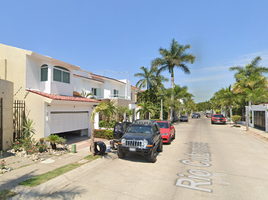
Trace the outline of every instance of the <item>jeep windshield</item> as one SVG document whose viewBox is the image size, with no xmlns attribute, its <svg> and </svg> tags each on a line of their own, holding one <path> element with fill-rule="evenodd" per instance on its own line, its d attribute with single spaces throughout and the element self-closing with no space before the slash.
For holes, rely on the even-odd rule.
<svg viewBox="0 0 268 200">
<path fill-rule="evenodd" d="M 135 125 L 133 124 L 128 128 L 127 133 L 141 133 L 152 134 L 152 127 L 150 126 L 144 126 L 139 124 Z"/>
</svg>

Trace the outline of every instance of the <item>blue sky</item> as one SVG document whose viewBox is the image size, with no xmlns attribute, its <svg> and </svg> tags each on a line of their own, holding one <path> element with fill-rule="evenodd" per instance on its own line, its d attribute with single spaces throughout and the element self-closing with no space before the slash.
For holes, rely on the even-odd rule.
<svg viewBox="0 0 268 200">
<path fill-rule="evenodd" d="M 257 56 L 262 56 L 261 66 L 268 67 L 268 14 L 267 10 L 268 1 L 227 0 L 223 1 L 190 0 L 186 1 L 130 0 L 56 0 L 37 1 L 33 0 L 0 0 L 0 43 L 25 49 L 79 66 L 83 69 L 103 75 L 103 70 L 107 70 L 104 75 L 120 79 L 129 78 L 134 86 L 138 80 L 133 74 L 140 72 L 140 67 L 150 67 L 151 61 L 159 55 L 158 51 L 160 47 L 169 48 L 172 38 L 183 45 L 190 44 L 191 48 L 188 52 L 196 55 L 196 63 L 187 65 L 192 73 L 186 76 L 180 69 L 175 69 L 175 84 L 188 87 L 190 92 L 195 95 L 195 103 L 209 100 L 215 92 L 224 87 L 234 83 L 233 72 L 229 72 L 229 67 L 239 65 L 243 66 Z M 166 71 L 163 75 L 170 78 L 170 74 Z M 164 85 L 170 87 L 170 82 Z M 108 72 L 113 71 L 118 73 Z"/>
</svg>

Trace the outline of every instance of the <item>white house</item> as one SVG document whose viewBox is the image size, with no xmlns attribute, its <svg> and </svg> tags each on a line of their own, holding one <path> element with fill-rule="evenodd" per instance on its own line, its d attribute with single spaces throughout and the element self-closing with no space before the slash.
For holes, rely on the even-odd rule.
<svg viewBox="0 0 268 200">
<path fill-rule="evenodd" d="M 90 117 L 95 106 L 99 104 L 100 100 L 109 99 L 113 99 L 117 104 L 127 106 L 131 109 L 136 110 L 135 97 L 135 91 L 137 88 L 130 85 L 130 80 L 118 80 L 90 73 L 77 66 L 46 56 L 35 53 L 35 52 L 0 44 L 0 77 L 4 77 L 9 81 L 14 82 L 14 99 L 25 100 L 26 106 L 26 117 L 32 119 L 35 123 L 34 127 L 36 131 L 35 138 L 47 137 L 51 134 L 74 131 L 80 131 L 81 135 L 86 135 L 90 136 L 91 128 Z M 82 90 L 93 93 L 96 99 L 85 98 L 74 96 L 74 91 L 81 92 Z M 95 128 L 98 128 L 98 116 L 96 116 Z M 135 119 L 135 115 L 131 118 Z"/>
<path fill-rule="evenodd" d="M 101 102 L 97 100 L 73 96 L 74 86 L 73 70 L 80 70 L 80 67 L 46 56 L 41 55 L 34 52 L 0 44 L 0 76 L 14 83 L 14 99 L 25 100 L 26 108 L 26 117 L 34 121 L 34 128 L 36 131 L 35 138 L 39 138 L 48 136 L 52 134 L 71 131 L 80 131 L 82 135 L 86 135 L 90 136 L 91 123 L 90 122 L 90 117 L 94 107 Z"/>
<path fill-rule="evenodd" d="M 74 70 L 74 91 L 81 93 L 83 89 L 87 93 L 92 93 L 93 97 L 99 100 L 113 100 L 115 103 L 115 105 L 120 105 L 125 106 L 133 110 L 132 120 L 137 119 L 136 113 L 137 109 L 135 102 L 135 92 L 138 88 L 131 86 L 130 81 L 126 79 L 120 80 L 98 75 L 84 70 Z"/>
<path fill-rule="evenodd" d="M 250 128 L 251 127 L 257 128 L 261 130 L 268 131 L 268 111 L 267 113 L 268 108 L 268 104 L 262 104 L 260 105 L 256 105 L 246 106 L 246 113 L 248 120 Z"/>
</svg>

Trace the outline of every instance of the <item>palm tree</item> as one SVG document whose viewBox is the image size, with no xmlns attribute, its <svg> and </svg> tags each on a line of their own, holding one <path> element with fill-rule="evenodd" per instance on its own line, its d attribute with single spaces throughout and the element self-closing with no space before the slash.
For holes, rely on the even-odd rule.
<svg viewBox="0 0 268 200">
<path fill-rule="evenodd" d="M 104 102 L 102 102 L 94 108 L 94 109 L 91 115 L 91 151 L 93 158 L 95 154 L 94 149 L 95 145 L 94 147 L 94 130 L 95 116 L 96 114 L 102 112 L 102 111 L 107 109 L 107 105 L 106 102 L 102 101 Z"/>
<path fill-rule="evenodd" d="M 115 106 L 113 101 L 109 101 L 111 102 L 105 102 L 106 104 L 106 109 L 101 110 L 100 114 L 104 117 L 102 118 L 105 118 L 107 122 L 107 131 L 109 128 L 109 123 L 112 117 L 116 114 L 116 110 L 117 110 L 116 106 Z"/>
<path fill-rule="evenodd" d="M 130 121 L 130 117 L 132 116 L 133 112 L 133 110 L 132 109 L 128 109 L 126 112 L 128 121 Z"/>
<path fill-rule="evenodd" d="M 261 59 L 261 58 L 262 57 L 258 56 L 252 60 L 250 64 L 249 62 L 245 67 L 239 66 L 230 67 L 229 70 L 232 71 L 237 70 L 237 71 L 234 76 L 237 83 L 241 78 L 241 74 L 242 76 L 243 77 L 248 77 L 252 75 L 250 74 L 254 74 L 256 73 L 260 75 L 263 73 L 268 73 L 268 68 L 260 66 L 258 66 Z"/>
<path fill-rule="evenodd" d="M 230 71 L 238 70 L 237 71 L 234 76 L 235 76 L 236 82 L 233 87 L 236 94 L 241 94 L 248 100 L 249 106 L 253 103 L 261 102 L 266 100 L 266 94 L 267 78 L 261 75 L 264 73 L 268 73 L 268 68 L 260 66 L 259 67 L 259 63 L 261 59 L 262 58 L 258 56 L 252 60 L 250 64 L 249 62 L 245 67 L 237 66 L 232 67 L 231 66 Z M 258 97 L 253 93 L 255 92 L 259 93 L 262 89 L 265 95 L 261 95 L 260 98 L 256 98 Z M 256 90 L 258 89 L 257 88 L 263 88 L 261 89 Z"/>
<path fill-rule="evenodd" d="M 236 96 L 234 92 L 232 91 L 231 86 L 225 88 L 221 88 L 219 91 L 214 94 L 215 98 L 218 100 L 220 105 L 225 108 L 226 114 L 226 118 L 227 116 L 227 109 L 230 108 L 230 119 L 232 116 L 232 107 L 235 106 L 236 106 Z"/>
<path fill-rule="evenodd" d="M 157 58 L 153 60 L 151 65 L 154 67 L 160 67 L 158 70 L 157 75 L 163 71 L 164 71 L 168 70 L 171 75 L 171 85 L 172 91 L 174 88 L 174 68 L 177 67 L 181 68 L 186 74 L 190 74 L 190 71 L 186 64 L 189 63 L 193 64 L 195 60 L 196 57 L 194 55 L 185 53 L 185 51 L 191 47 L 189 44 L 185 45 L 186 46 L 181 45 L 174 39 L 173 39 L 170 46 L 170 49 L 168 50 L 161 47 L 159 50 L 159 52 L 162 57 L 163 58 Z M 171 100 L 174 100 L 174 96 L 172 93 Z M 172 119 L 172 107 L 171 109 L 171 121 Z"/>
<path fill-rule="evenodd" d="M 94 95 L 92 93 L 88 93 L 84 90 L 82 90 L 81 95 L 82 97 L 86 97 L 87 98 L 92 95 Z"/>
<path fill-rule="evenodd" d="M 143 70 L 143 73 L 137 73 L 133 76 L 136 77 L 142 78 L 136 83 L 136 87 L 142 88 L 145 87 L 147 88 L 147 91 L 149 89 L 155 80 L 155 75 L 157 71 L 157 68 L 155 67 L 151 67 L 150 71 L 148 71 L 148 69 L 142 66 L 140 69 Z"/>
<path fill-rule="evenodd" d="M 119 119 L 122 123 L 124 119 L 124 114 L 128 111 L 128 107 L 120 105 L 118 106 L 117 106 L 116 110 L 117 108 L 117 112 L 119 115 Z"/>
<path fill-rule="evenodd" d="M 159 74 L 153 78 L 155 78 L 155 79 L 152 86 L 155 87 L 156 87 L 157 91 L 161 90 L 160 91 L 164 89 L 165 88 L 163 82 L 168 82 L 169 80 L 170 79 L 166 78 L 162 75 L 159 75 Z"/>
<path fill-rule="evenodd" d="M 145 115 L 144 117 L 145 113 L 149 112 L 152 116 L 154 116 L 156 111 L 155 108 L 156 107 L 152 104 L 148 102 L 146 103 L 141 103 L 137 105 L 141 107 L 136 113 L 140 113 L 141 118 L 144 119 Z"/>
</svg>

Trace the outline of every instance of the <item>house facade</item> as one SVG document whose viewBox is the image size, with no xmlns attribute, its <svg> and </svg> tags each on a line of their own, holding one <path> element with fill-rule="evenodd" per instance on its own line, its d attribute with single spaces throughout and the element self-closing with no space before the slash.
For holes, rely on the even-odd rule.
<svg viewBox="0 0 268 200">
<path fill-rule="evenodd" d="M 135 102 L 135 90 L 139 88 L 131 86 L 130 81 L 126 79 L 122 80 L 118 80 L 94 74 L 84 70 L 77 66 L 46 56 L 35 53 L 35 52 L 0 44 L 0 77 L 4 77 L 14 85 L 14 100 L 24 100 L 26 107 L 25 112 L 26 118 L 34 120 L 35 138 L 47 137 L 51 134 L 55 134 L 65 132 L 80 131 L 81 135 L 85 135 L 90 136 L 91 132 L 91 124 L 90 119 L 93 109 L 103 100 L 113 100 L 116 105 L 122 105 L 127 106 L 135 112 L 137 108 Z M 95 99 L 79 97 L 72 95 L 76 92 L 80 93 L 83 91 L 94 94 Z M 96 115 L 94 128 L 98 128 L 98 124 L 99 120 L 98 115 Z M 135 114 L 133 114 L 132 119 L 136 119 Z"/>
<path fill-rule="evenodd" d="M 260 105 L 256 105 L 246 106 L 246 114 L 248 121 L 249 126 L 255 128 L 262 130 L 267 132 L 268 130 L 268 104 L 262 104 Z"/>
<path fill-rule="evenodd" d="M 78 66 L 73 65 L 45 56 L 38 54 L 34 52 L 0 44 L 0 75 L 1 77 L 5 76 L 7 80 L 14 83 L 14 99 L 24 100 L 26 105 L 25 114 L 27 118 L 34 120 L 35 138 L 39 138 L 48 136 L 51 134 L 73 131 L 80 131 L 82 135 L 86 135 L 90 136 L 91 123 L 90 122 L 90 117 L 93 109 L 101 102 L 97 100 L 79 97 L 73 97 L 74 80 L 73 75 L 73 70 L 81 70 Z"/>
<path fill-rule="evenodd" d="M 90 97 L 94 97 L 95 99 L 103 101 L 104 100 L 113 101 L 117 107 L 117 105 L 121 105 L 127 107 L 134 111 L 131 117 L 131 121 L 137 119 L 137 115 L 135 114 L 138 109 L 135 103 L 135 93 L 139 88 L 132 86 L 129 80 L 125 79 L 119 80 L 99 75 L 83 70 L 74 70 L 74 91 L 81 93 L 83 90 L 87 93 L 91 93 Z M 97 128 L 99 127 L 94 127 Z"/>
</svg>

